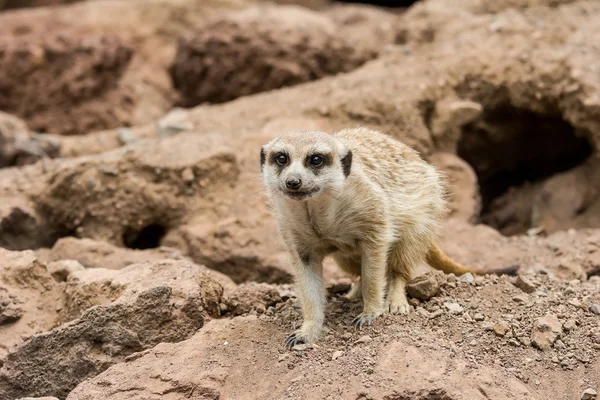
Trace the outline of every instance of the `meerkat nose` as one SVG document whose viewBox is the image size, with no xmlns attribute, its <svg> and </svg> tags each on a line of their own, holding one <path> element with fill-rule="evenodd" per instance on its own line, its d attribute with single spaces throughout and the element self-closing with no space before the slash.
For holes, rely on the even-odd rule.
<svg viewBox="0 0 600 400">
<path fill-rule="evenodd" d="M 296 190 L 300 188 L 302 184 L 300 177 L 296 176 L 291 176 L 286 179 L 286 187 L 289 189 Z"/>
</svg>

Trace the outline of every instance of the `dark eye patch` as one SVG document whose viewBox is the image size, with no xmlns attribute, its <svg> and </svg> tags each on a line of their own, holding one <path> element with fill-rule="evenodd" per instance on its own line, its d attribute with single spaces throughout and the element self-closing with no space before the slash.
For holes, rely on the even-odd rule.
<svg viewBox="0 0 600 400">
<path fill-rule="evenodd" d="M 279 173 L 286 167 L 290 164 L 290 159 L 289 154 L 283 151 L 279 151 L 271 154 L 269 158 L 269 163 L 277 167 Z"/>
<path fill-rule="evenodd" d="M 314 153 L 307 156 L 305 162 L 306 167 L 310 168 L 316 171 L 326 166 L 330 166 L 332 163 L 332 158 L 331 154 Z"/>
</svg>

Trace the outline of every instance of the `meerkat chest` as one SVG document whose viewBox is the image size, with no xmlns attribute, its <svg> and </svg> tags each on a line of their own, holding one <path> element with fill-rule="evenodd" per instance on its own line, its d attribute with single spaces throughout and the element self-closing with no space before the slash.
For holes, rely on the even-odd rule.
<svg viewBox="0 0 600 400">
<path fill-rule="evenodd" d="M 334 210 L 321 208 L 312 208 L 307 207 L 307 211 L 303 220 L 303 224 L 304 228 L 301 233 L 304 242 L 310 244 L 310 246 L 324 253 L 330 253 L 336 251 L 341 251 L 345 253 L 354 252 L 358 238 L 357 233 L 352 227 L 354 225 L 352 219 L 347 216 L 334 212 Z"/>
</svg>

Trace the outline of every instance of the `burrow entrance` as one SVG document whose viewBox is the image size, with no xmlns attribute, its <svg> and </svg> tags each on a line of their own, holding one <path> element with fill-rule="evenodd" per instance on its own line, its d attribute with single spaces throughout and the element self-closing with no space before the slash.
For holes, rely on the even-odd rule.
<svg viewBox="0 0 600 400">
<path fill-rule="evenodd" d="M 141 249 L 139 250 L 156 248 L 160 247 L 161 241 L 167 232 L 167 229 L 163 226 L 159 224 L 150 224 L 137 231 L 135 230 L 128 230 L 123 235 L 123 243 L 127 248 L 134 249 Z"/>
<path fill-rule="evenodd" d="M 501 106 L 485 111 L 479 119 L 463 127 L 461 139 L 458 144 L 457 154 L 472 166 L 478 178 L 482 203 L 480 222 L 490 225 L 505 235 L 523 234 L 531 227 L 530 210 L 533 205 L 533 196 L 529 193 L 531 185 L 584 163 L 594 150 L 586 138 L 579 136 L 570 124 L 558 116 L 543 115 L 505 105 Z M 505 195 L 510 188 L 512 193 L 510 198 Z M 510 203 L 517 200 L 520 204 Z M 522 210 L 518 212 L 510 208 Z"/>
</svg>

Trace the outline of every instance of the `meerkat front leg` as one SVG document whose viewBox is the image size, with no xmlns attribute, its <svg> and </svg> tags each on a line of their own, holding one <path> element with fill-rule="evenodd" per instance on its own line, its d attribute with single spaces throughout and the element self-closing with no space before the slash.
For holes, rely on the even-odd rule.
<svg viewBox="0 0 600 400">
<path fill-rule="evenodd" d="M 361 271 L 361 289 L 363 300 L 363 312 L 353 320 L 352 324 L 359 328 L 365 325 L 371 325 L 376 317 L 382 314 L 384 310 L 384 302 L 387 265 L 387 247 L 383 241 L 373 241 L 362 244 Z"/>
<path fill-rule="evenodd" d="M 295 272 L 295 276 L 303 311 L 303 323 L 301 327 L 286 338 L 286 347 L 292 347 L 298 344 L 307 343 L 311 342 L 317 339 L 320 334 L 323 327 L 324 319 L 324 309 L 326 300 L 322 273 L 323 269 L 322 263 L 323 257 L 313 252 L 308 255 L 295 255 L 293 258 L 293 264 Z"/>
</svg>

